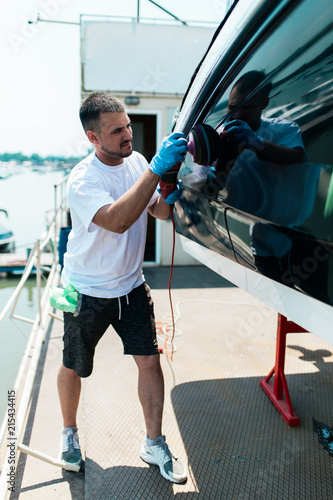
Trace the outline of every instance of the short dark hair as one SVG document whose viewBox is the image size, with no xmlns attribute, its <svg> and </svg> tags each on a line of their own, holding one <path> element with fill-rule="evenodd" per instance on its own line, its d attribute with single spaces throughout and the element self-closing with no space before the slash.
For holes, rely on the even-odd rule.
<svg viewBox="0 0 333 500">
<path fill-rule="evenodd" d="M 248 72 L 241 76 L 237 82 L 235 83 L 234 88 L 237 86 L 239 92 L 243 94 L 247 93 L 248 94 L 254 90 L 258 87 L 265 81 L 266 77 L 265 72 L 253 70 L 253 71 Z M 269 80 L 260 88 L 259 88 L 258 92 L 262 97 L 264 99 L 268 98 L 270 93 L 272 89 L 272 84 Z"/>
<path fill-rule="evenodd" d="M 99 134 L 100 130 L 100 114 L 107 112 L 124 112 L 125 110 L 121 102 L 113 96 L 107 92 L 94 92 L 87 96 L 82 102 L 80 108 L 80 114 L 79 114 L 82 125 L 86 133 L 89 129 Z"/>
</svg>

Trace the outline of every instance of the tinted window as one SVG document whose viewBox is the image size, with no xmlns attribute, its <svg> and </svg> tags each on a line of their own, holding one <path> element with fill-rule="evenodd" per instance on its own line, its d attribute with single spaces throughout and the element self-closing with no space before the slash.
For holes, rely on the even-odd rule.
<svg viewBox="0 0 333 500">
<path fill-rule="evenodd" d="M 218 158 L 202 165 L 197 155 L 195 164 L 191 155 L 187 155 L 180 172 L 185 187 L 182 201 L 175 207 L 179 231 L 186 236 L 229 258 L 266 276 L 333 305 L 333 147 L 333 45 L 332 41 L 333 3 L 327 0 L 316 2 L 305 0 L 299 3 L 283 18 L 280 12 L 274 21 L 274 15 L 252 37 L 247 45 L 239 46 L 232 61 L 221 61 L 220 67 L 225 69 L 206 94 L 202 107 L 203 124 L 211 126 L 220 147 Z M 251 132 L 235 145 L 224 132 L 224 128 L 236 127 L 237 131 L 246 124 Z M 280 148 L 276 155 L 265 159 L 263 154 L 268 151 L 267 142 Z M 249 146 L 248 139 L 254 131 L 261 139 Z M 281 157 L 281 147 L 288 156 Z M 234 120 L 243 122 L 233 125 Z M 218 95 L 217 88 L 223 89 Z"/>
<path fill-rule="evenodd" d="M 230 174 L 227 186 L 219 191 L 218 200 L 230 206 L 268 221 L 298 228 L 329 239 L 333 220 L 333 205 L 331 201 L 331 167 L 333 163 L 333 71 L 332 32 L 333 6 L 331 1 L 314 2 L 307 0 L 299 4 L 285 20 L 274 29 L 245 62 L 243 67 L 206 118 L 205 122 L 221 132 L 226 123 L 235 118 L 246 120 L 243 116 L 239 117 L 239 109 L 249 107 L 254 90 L 236 108 L 228 108 L 231 93 L 238 80 L 254 71 L 263 73 L 266 77 L 257 88 L 270 87 L 268 104 L 261 114 L 263 120 L 290 123 L 290 127 L 282 127 L 281 134 L 270 136 L 268 130 L 264 138 L 286 146 L 297 147 L 298 142 L 296 129 L 299 128 L 299 136 L 306 153 L 303 159 L 303 166 L 291 164 L 288 170 L 277 162 L 270 165 L 260 162 L 259 171 L 257 163 L 253 165 L 253 176 L 248 169 L 254 157 L 246 150 L 239 157 Z M 208 168 L 195 165 L 188 156 L 182 170 L 184 183 L 196 189 L 202 189 L 202 181 Z M 268 188 L 273 187 L 271 198 L 267 198 Z M 250 189 L 255 193 L 252 200 L 248 195 Z M 318 224 L 318 218 L 323 218 L 322 224 Z M 295 132 L 295 139 L 290 139 Z M 205 193 L 210 194 L 206 188 Z"/>
</svg>

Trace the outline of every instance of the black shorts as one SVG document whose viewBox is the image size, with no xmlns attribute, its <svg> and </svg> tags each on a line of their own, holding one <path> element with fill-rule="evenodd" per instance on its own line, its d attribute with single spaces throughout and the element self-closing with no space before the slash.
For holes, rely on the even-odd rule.
<svg viewBox="0 0 333 500">
<path fill-rule="evenodd" d="M 93 359 L 96 345 L 111 324 L 122 340 L 125 354 L 136 355 L 148 355 L 159 354 L 156 336 L 154 309 L 149 287 L 144 283 L 135 288 L 126 296 L 111 299 L 91 297 L 86 295 L 82 295 L 82 302 L 80 311 L 77 317 L 70 313 L 64 312 L 64 336 L 63 363 L 65 367 L 72 369 L 81 377 L 86 377 L 91 374 L 93 367 Z"/>
</svg>

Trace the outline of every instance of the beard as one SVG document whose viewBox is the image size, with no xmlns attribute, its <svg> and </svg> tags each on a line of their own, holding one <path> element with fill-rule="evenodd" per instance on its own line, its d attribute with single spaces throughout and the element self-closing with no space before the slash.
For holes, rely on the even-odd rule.
<svg viewBox="0 0 333 500">
<path fill-rule="evenodd" d="M 132 146 L 131 141 L 125 141 L 121 143 L 120 144 L 120 149 L 119 151 L 115 151 L 111 150 L 102 144 L 101 149 L 112 158 L 115 159 L 125 158 L 131 155 L 132 153 Z M 121 149 L 124 148 L 124 151 Z"/>
</svg>

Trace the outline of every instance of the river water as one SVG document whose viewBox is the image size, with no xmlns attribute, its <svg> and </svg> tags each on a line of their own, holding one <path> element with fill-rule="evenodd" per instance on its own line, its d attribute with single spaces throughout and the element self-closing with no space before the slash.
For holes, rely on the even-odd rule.
<svg viewBox="0 0 333 500">
<path fill-rule="evenodd" d="M 39 169 L 34 170 L 30 167 L 19 166 L 7 169 L 10 174 L 7 178 L 0 178 L 0 208 L 6 209 L 9 214 L 9 223 L 15 235 L 16 253 L 26 253 L 28 249 L 32 247 L 37 239 L 41 239 L 46 228 L 46 212 L 54 209 L 54 185 L 62 179 L 66 172 L 59 170 Z M 7 315 L 0 325 L 0 420 L 1 423 L 6 407 L 7 393 L 13 386 L 26 344 L 29 333 L 32 325 L 21 321 L 11 321 Z M 16 311 L 18 315 L 34 319 L 37 311 L 37 291 L 35 277 L 31 276 L 28 280 L 20 298 Z M 14 291 L 21 276 L 0 276 L 0 312 Z M 6 170 L 2 167 L 1 174 Z"/>
</svg>

